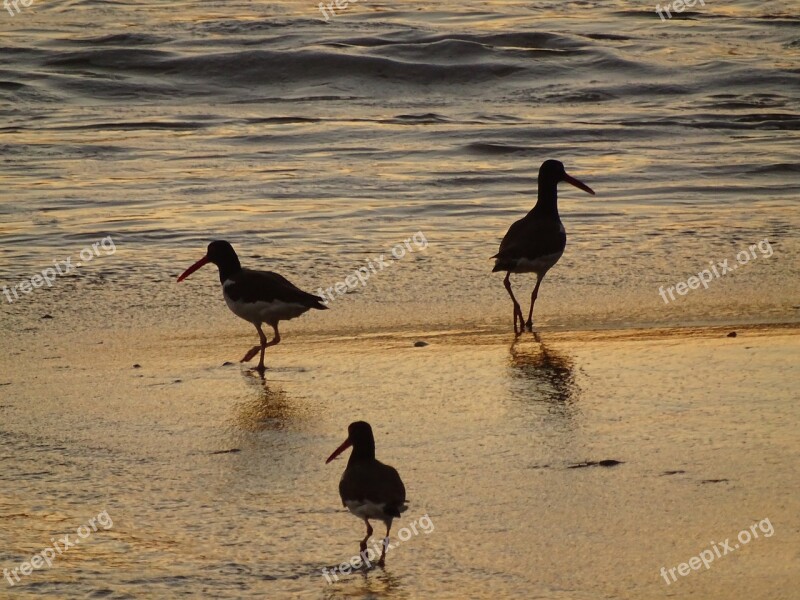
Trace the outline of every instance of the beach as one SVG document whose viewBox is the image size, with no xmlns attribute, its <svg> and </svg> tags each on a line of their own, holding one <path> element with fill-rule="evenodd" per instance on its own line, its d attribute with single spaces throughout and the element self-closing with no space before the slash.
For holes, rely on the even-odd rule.
<svg viewBox="0 0 800 600">
<path fill-rule="evenodd" d="M 776 600 L 795 598 L 800 584 L 798 385 L 800 309 L 800 125 L 798 16 L 791 0 L 634 4 L 624 0 L 424 0 L 305 3 L 298 0 L 217 2 L 82 0 L 19 3 L 0 10 L 0 328 L 0 598 L 358 598 L 362 599 L 463 598 Z M 355 421 L 371 424 L 378 459 L 398 469 L 407 490 L 408 509 L 394 522 L 385 566 L 352 567 L 365 526 L 344 507 L 337 487 L 354 449 L 325 464 Z M 229 311 L 230 277 L 209 265 L 179 282 L 179 276 L 204 258 L 212 241 L 227 241 L 246 269 L 275 272 L 327 304 L 280 325 L 281 343 L 267 348 L 263 375 L 239 360 L 259 341 L 255 327 Z M 551 231 L 567 243 L 540 287 L 531 331 L 514 336 L 512 304 L 493 259 L 511 225 L 531 211 L 541 196 L 561 215 Z M 509 280 L 526 314 L 536 276 L 516 273 Z M 555 159 L 581 186 L 539 177 L 540 166 Z M 373 519 L 372 554 L 385 529 Z"/>
</svg>

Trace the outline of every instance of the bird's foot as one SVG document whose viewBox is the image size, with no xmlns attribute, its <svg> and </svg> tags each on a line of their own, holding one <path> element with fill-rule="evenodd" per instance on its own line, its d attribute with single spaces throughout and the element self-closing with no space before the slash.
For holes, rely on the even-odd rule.
<svg viewBox="0 0 800 600">
<path fill-rule="evenodd" d="M 529 320 L 525 323 L 525 327 L 529 333 L 533 331 L 533 324 L 531 320 Z"/>
<path fill-rule="evenodd" d="M 261 351 L 261 346 L 257 345 L 250 349 L 239 362 L 247 362 L 253 358 L 257 354 Z"/>
</svg>

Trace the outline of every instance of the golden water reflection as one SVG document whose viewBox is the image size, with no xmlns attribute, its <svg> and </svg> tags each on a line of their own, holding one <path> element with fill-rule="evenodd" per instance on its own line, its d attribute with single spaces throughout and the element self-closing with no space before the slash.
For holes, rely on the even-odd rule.
<svg viewBox="0 0 800 600">
<path fill-rule="evenodd" d="M 534 344 L 520 337 L 509 348 L 512 385 L 512 393 L 514 397 L 530 403 L 546 405 L 547 413 L 569 418 L 574 417 L 578 410 L 577 403 L 581 390 L 576 381 L 574 359 L 543 340 L 539 333 L 534 333 Z"/>
</svg>

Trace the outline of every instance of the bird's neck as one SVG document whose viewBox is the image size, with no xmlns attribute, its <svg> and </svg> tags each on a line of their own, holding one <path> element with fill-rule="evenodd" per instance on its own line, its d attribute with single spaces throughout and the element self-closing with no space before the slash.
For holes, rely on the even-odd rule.
<svg viewBox="0 0 800 600">
<path fill-rule="evenodd" d="M 538 197 L 537 202 L 533 209 L 530 211 L 529 216 L 544 217 L 554 217 L 559 219 L 557 203 L 557 182 L 540 182 L 538 188 Z"/>
<path fill-rule="evenodd" d="M 220 280 L 223 283 L 234 275 L 242 270 L 238 257 L 234 257 L 234 258 L 218 265 Z"/>
<path fill-rule="evenodd" d="M 348 465 L 354 463 L 354 462 L 369 461 L 375 460 L 375 450 L 374 446 L 362 446 L 358 447 L 354 447 L 349 458 Z"/>
</svg>

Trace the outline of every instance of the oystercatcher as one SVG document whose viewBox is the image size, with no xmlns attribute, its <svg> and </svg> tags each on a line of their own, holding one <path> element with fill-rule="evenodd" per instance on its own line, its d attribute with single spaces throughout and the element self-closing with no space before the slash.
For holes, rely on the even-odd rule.
<svg viewBox="0 0 800 600">
<path fill-rule="evenodd" d="M 563 180 L 593 195 L 596 193 L 588 186 L 566 173 L 563 164 L 556 160 L 547 160 L 541 164 L 538 176 L 538 200 L 533 209 L 523 218 L 512 225 L 501 242 L 499 252 L 491 258 L 497 259 L 492 272 L 507 271 L 504 284 L 514 304 L 514 334 L 522 333 L 525 327 L 532 332 L 532 313 L 541 282 L 548 270 L 554 266 L 562 255 L 566 245 L 566 232 L 558 214 L 557 199 L 557 184 Z M 531 305 L 527 322 L 525 322 L 521 308 L 512 291 L 510 280 L 510 273 L 531 273 L 536 273 L 537 280 L 531 296 Z M 517 317 L 521 326 L 517 332 Z"/>
<path fill-rule="evenodd" d="M 326 465 L 349 447 L 353 448 L 345 470 L 339 483 L 339 492 L 343 505 L 353 514 L 364 521 L 367 527 L 366 537 L 360 542 L 360 550 L 363 557 L 367 547 L 367 542 L 373 532 L 369 519 L 382 520 L 386 526 L 386 534 L 380 559 L 377 563 L 383 567 L 389 540 L 389 533 L 393 519 L 398 517 L 407 509 L 405 487 L 396 469 L 382 463 L 375 458 L 375 444 L 371 426 L 363 420 L 349 424 L 348 437 L 326 460 Z"/>
<path fill-rule="evenodd" d="M 319 297 L 301 290 L 282 276 L 274 272 L 250 270 L 242 268 L 238 257 L 231 244 L 226 241 L 213 241 L 208 245 L 207 254 L 179 276 L 178 283 L 206 264 L 213 263 L 218 267 L 225 301 L 232 312 L 241 318 L 252 323 L 257 329 L 260 340 L 260 345 L 255 346 L 247 352 L 240 362 L 248 362 L 260 351 L 260 360 L 256 370 L 263 373 L 265 369 L 264 362 L 265 348 L 278 344 L 281 340 L 278 328 L 279 321 L 292 319 L 301 315 L 312 308 L 322 310 L 327 309 Z M 269 343 L 261 327 L 264 322 L 273 327 L 274 337 Z"/>
</svg>

